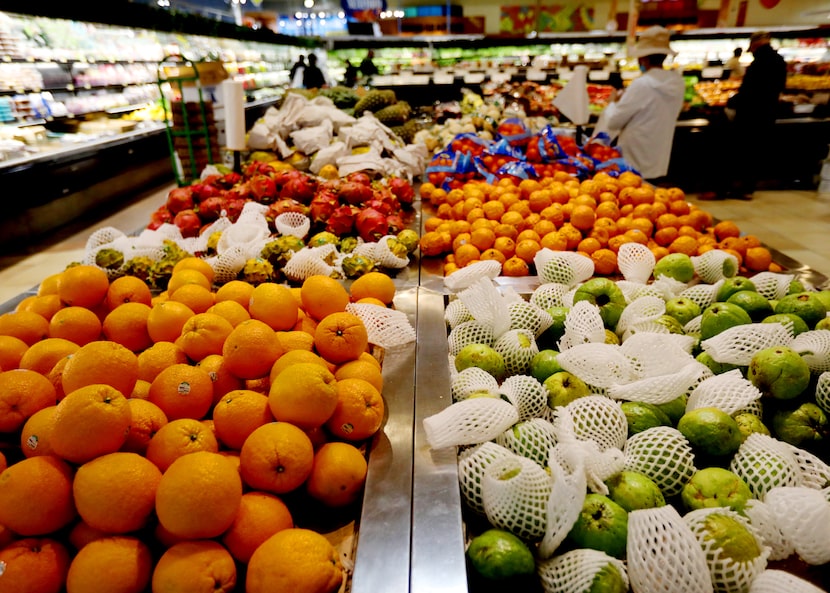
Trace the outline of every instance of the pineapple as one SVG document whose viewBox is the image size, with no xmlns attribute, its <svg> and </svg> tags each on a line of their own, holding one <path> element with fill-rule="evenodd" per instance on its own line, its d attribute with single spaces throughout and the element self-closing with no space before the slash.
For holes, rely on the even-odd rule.
<svg viewBox="0 0 830 593">
<path fill-rule="evenodd" d="M 371 90 L 364 95 L 354 106 L 354 113 L 356 117 L 360 116 L 366 111 L 370 111 L 374 113 L 390 105 L 393 105 L 396 101 L 395 93 L 391 90 Z"/>
<path fill-rule="evenodd" d="M 411 114 L 411 106 L 405 101 L 400 101 L 394 104 L 385 107 L 374 113 L 378 120 L 387 125 L 401 125 L 408 120 Z"/>
</svg>

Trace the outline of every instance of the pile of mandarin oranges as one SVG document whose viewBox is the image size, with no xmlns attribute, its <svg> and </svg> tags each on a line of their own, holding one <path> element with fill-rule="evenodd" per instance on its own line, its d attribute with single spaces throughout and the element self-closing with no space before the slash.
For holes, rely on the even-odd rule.
<svg viewBox="0 0 830 593">
<path fill-rule="evenodd" d="M 367 474 L 366 444 L 384 420 L 383 375 L 362 319 L 346 309 L 350 301 L 390 307 L 396 288 L 389 276 L 371 272 L 347 288 L 328 276 L 311 276 L 300 287 L 232 281 L 215 289 L 211 267 L 194 256 L 177 263 L 166 291 L 153 295 L 141 279 L 125 276 L 111 281 L 100 267 L 77 265 L 48 278 L 13 311 L 0 315 L 0 593 L 133 593 L 178 591 L 242 591 L 253 593 L 328 593 L 338 590 L 346 578 L 340 552 L 325 534 L 295 523 L 298 509 L 309 505 L 353 515 Z"/>
<path fill-rule="evenodd" d="M 493 184 L 482 181 L 469 181 L 459 188 L 446 191 L 429 183 L 421 184 L 421 198 L 432 205 L 434 216 L 426 219 L 419 247 L 424 256 L 442 257 L 445 276 L 476 261 L 495 260 L 501 264 L 503 276 L 525 276 L 534 274 L 534 256 L 543 249 L 576 251 L 593 260 L 596 275 L 618 275 L 617 253 L 621 244 L 637 242 L 648 246 L 658 260 L 667 254 L 679 252 L 693 257 L 712 249 L 725 250 L 737 257 L 743 272 L 782 271 L 772 260 L 772 254 L 755 235 L 742 235 L 737 225 L 730 221 L 715 222 L 711 214 L 689 202 L 681 188 L 652 186 L 635 173 L 625 172 L 616 177 L 600 172 L 582 181 L 566 172 L 558 172 L 552 176 L 536 180 L 505 177 Z"/>
</svg>

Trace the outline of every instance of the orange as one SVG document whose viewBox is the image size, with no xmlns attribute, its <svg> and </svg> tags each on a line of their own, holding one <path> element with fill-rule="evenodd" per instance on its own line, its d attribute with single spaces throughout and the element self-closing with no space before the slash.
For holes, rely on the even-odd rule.
<svg viewBox="0 0 830 593">
<path fill-rule="evenodd" d="M 18 368 L 21 358 L 28 348 L 28 344 L 22 340 L 16 337 L 8 335 L 0 335 L 0 370 L 8 371 Z"/>
<path fill-rule="evenodd" d="M 68 268 L 62 272 L 58 280 L 57 293 L 63 303 L 68 306 L 78 306 L 93 308 L 103 302 L 109 288 L 109 280 L 106 272 L 96 266 L 86 265 L 76 265 Z"/>
<path fill-rule="evenodd" d="M 310 529 L 291 528 L 280 531 L 263 542 L 252 555 L 248 565 L 245 588 L 246 593 L 333 593 L 339 590 L 344 578 L 344 573 L 338 552 L 324 536 Z"/>
<path fill-rule="evenodd" d="M 150 336 L 154 342 L 162 341 L 175 342 L 179 337 L 186 322 L 196 313 L 186 305 L 182 303 L 168 300 L 154 305 L 147 319 L 147 328 Z"/>
<path fill-rule="evenodd" d="M 128 400 L 118 391 L 109 385 L 93 384 L 75 390 L 67 394 L 59 403 L 55 412 L 52 445 L 55 454 L 73 463 L 84 463 L 98 456 L 119 450 L 126 440 L 130 428 L 131 416 Z"/>
<path fill-rule="evenodd" d="M 293 330 L 291 331 L 281 331 L 276 333 L 278 340 L 283 351 L 286 352 L 293 350 L 304 350 L 311 351 L 314 346 L 314 337 L 312 333 L 299 330 Z"/>
<path fill-rule="evenodd" d="M 107 537 L 109 534 L 91 527 L 81 520 L 78 520 L 69 532 L 68 539 L 70 544 L 77 550 L 79 550 L 90 542 Z"/>
<path fill-rule="evenodd" d="M 255 429 L 246 440 L 240 451 L 240 472 L 245 483 L 251 488 L 277 494 L 287 493 L 299 487 L 307 478 L 310 473 L 313 462 L 313 447 L 310 439 L 299 427 L 286 422 L 272 422 Z"/>
<path fill-rule="evenodd" d="M 254 379 L 268 375 L 275 361 L 283 354 L 283 350 L 275 331 L 264 322 L 254 319 L 250 319 L 241 323 L 232 330 L 225 341 L 222 350 L 225 366 L 229 372 L 242 379 Z"/>
<path fill-rule="evenodd" d="M 183 258 L 176 263 L 172 269 L 173 274 L 183 270 L 195 270 L 203 274 L 211 284 L 214 280 L 215 272 L 212 266 L 202 258 L 192 256 Z"/>
<path fill-rule="evenodd" d="M 47 375 L 59 360 L 77 351 L 80 347 L 73 342 L 62 338 L 47 338 L 30 346 L 21 359 L 19 363 L 19 368 L 22 369 L 32 370 L 42 375 Z"/>
<path fill-rule="evenodd" d="M 24 459 L 10 466 L 0 474 L 0 523 L 18 535 L 27 536 L 44 535 L 58 530 L 69 524 L 76 516 L 75 508 L 72 496 L 72 469 L 67 463 L 51 455 Z"/>
<path fill-rule="evenodd" d="M 211 283 L 203 273 L 194 269 L 181 269 L 178 271 L 174 271 L 171 276 L 168 283 L 167 288 L 168 295 L 173 295 L 180 288 L 186 285 L 193 284 L 200 286 L 208 290 L 211 290 Z"/>
<path fill-rule="evenodd" d="M 513 277 L 519 277 L 528 276 L 530 272 L 528 264 L 521 258 L 515 256 L 506 260 L 502 266 L 502 272 L 504 276 Z"/>
<path fill-rule="evenodd" d="M 253 284 L 240 280 L 231 280 L 218 288 L 215 294 L 215 301 L 218 303 L 228 300 L 234 301 L 248 309 L 250 298 L 254 288 Z"/>
<path fill-rule="evenodd" d="M 101 456 L 86 463 L 78 468 L 73 483 L 73 496 L 78 513 L 86 524 L 96 529 L 113 534 L 122 534 L 137 530 L 145 526 L 154 511 L 156 490 L 162 475 L 161 471 L 149 460 L 135 453 L 127 452 L 116 452 Z"/>
<path fill-rule="evenodd" d="M 49 321 L 49 336 L 55 338 L 63 338 L 82 346 L 90 342 L 100 339 L 102 331 L 102 322 L 95 313 L 88 309 L 78 306 L 73 307 L 66 307 L 55 313 Z"/>
<path fill-rule="evenodd" d="M 199 361 L 209 355 L 222 353 L 224 342 L 234 329 L 228 320 L 216 314 L 204 312 L 194 315 L 183 325 L 180 337 L 175 341 L 192 361 Z"/>
<path fill-rule="evenodd" d="M 341 507 L 352 503 L 356 501 L 364 485 L 368 467 L 365 457 L 361 451 L 349 443 L 338 442 L 324 443 L 317 451 L 315 455 L 311 473 L 306 483 L 306 489 L 311 497 L 330 507 Z"/>
<path fill-rule="evenodd" d="M 770 265 L 772 262 L 772 254 L 768 248 L 761 246 L 755 246 L 747 248 L 744 260 L 744 264 L 748 270 L 755 272 L 764 271 L 768 270 Z"/>
<path fill-rule="evenodd" d="M 337 403 L 334 411 L 326 423 L 326 427 L 331 433 L 340 438 L 352 441 L 357 441 L 365 439 L 377 432 L 382 424 L 385 412 L 385 406 L 380 391 L 367 381 L 360 378 L 347 378 L 336 382 L 335 387 L 337 398 Z"/>
<path fill-rule="evenodd" d="M 0 450 L 0 473 L 1 473 L 8 467 L 7 462 L 7 461 L 4 454 Z M 0 543 L 0 547 L 2 547 L 3 543 Z"/>
<path fill-rule="evenodd" d="M 137 538 L 124 536 L 114 536 L 94 540 L 82 547 L 72 561 L 69 568 L 66 584 L 66 593 L 143 593 L 149 584 L 152 573 L 152 555 L 148 546 Z"/>
<path fill-rule="evenodd" d="M 59 280 L 63 272 L 57 272 L 59 273 L 51 274 L 42 280 L 38 287 L 37 295 L 57 294 Z"/>
<path fill-rule="evenodd" d="M 528 264 L 532 263 L 536 255 L 541 248 L 540 242 L 530 239 L 525 239 L 520 241 L 516 245 L 516 249 L 515 256 L 523 260 Z"/>
<path fill-rule="evenodd" d="M 328 276 L 322 275 L 312 275 L 305 279 L 301 287 L 300 294 L 304 311 L 313 318 L 319 320 L 332 313 L 344 310 L 349 301 L 349 294 L 340 282 Z"/>
<path fill-rule="evenodd" d="M 0 373 L 0 433 L 9 432 L 15 432 L 20 429 L 28 418 L 36 412 L 42 409 L 55 404 L 56 398 L 55 389 L 49 380 L 35 371 L 22 369 L 16 369 Z"/>
<path fill-rule="evenodd" d="M 338 364 L 358 358 L 361 353 L 365 351 L 368 345 L 368 334 L 362 320 L 355 315 L 347 312 L 333 313 L 321 320 L 316 329 L 314 342 L 316 350 L 326 361 Z"/>
<path fill-rule="evenodd" d="M 160 341 L 149 347 L 138 355 L 139 380 L 148 382 L 152 382 L 161 371 L 174 364 L 184 364 L 188 362 L 185 352 L 176 344 L 172 342 Z"/>
<path fill-rule="evenodd" d="M 502 264 L 506 261 L 506 257 L 499 251 L 493 248 L 485 250 L 481 254 L 481 260 L 484 261 L 493 260 L 497 261 Z"/>
<path fill-rule="evenodd" d="M 23 299 L 14 310 L 20 311 L 24 310 L 36 313 L 44 317 L 45 319 L 50 320 L 54 314 L 64 306 L 57 295 L 47 295 L 37 296 L 33 295 Z"/>
<path fill-rule="evenodd" d="M 666 247 L 672 243 L 679 235 L 679 230 L 675 227 L 665 227 L 659 229 L 654 233 L 653 238 L 658 245 Z"/>
<path fill-rule="evenodd" d="M 238 509 L 242 494 L 242 483 L 239 473 L 232 463 L 216 452 L 199 451 L 178 457 L 164 472 L 157 488 L 155 505 L 158 518 L 162 526 L 175 536 L 196 539 L 207 539 L 219 536 L 230 527 Z"/>
<path fill-rule="evenodd" d="M 131 423 L 130 432 L 121 450 L 122 451 L 145 454 L 150 441 L 159 430 L 168 423 L 167 417 L 159 407 L 146 399 L 130 398 L 128 402 L 131 414 Z"/>
<path fill-rule="evenodd" d="M 284 370 L 295 364 L 302 363 L 313 363 L 329 370 L 334 370 L 327 362 L 314 352 L 303 350 L 293 350 L 285 353 L 278 358 L 272 367 L 269 377 L 272 383 L 279 374 Z"/>
<path fill-rule="evenodd" d="M 277 283 L 266 282 L 255 287 L 251 294 L 248 310 L 252 318 L 265 322 L 274 330 L 292 330 L 298 319 L 298 312 L 299 308 L 295 299 L 290 290 L 286 287 Z"/>
<path fill-rule="evenodd" d="M 110 341 L 95 341 L 83 346 L 68 359 L 61 375 L 61 383 L 64 393 L 69 393 L 81 387 L 94 384 L 103 384 L 110 385 L 126 396 L 131 394 L 138 378 L 139 370 L 138 359 L 136 355 L 124 346 Z"/>
<path fill-rule="evenodd" d="M 356 360 L 347 362 L 337 367 L 334 373 L 335 379 L 338 381 L 349 378 L 360 378 L 366 380 L 371 384 L 381 393 L 383 389 L 383 378 L 381 369 L 377 364 L 361 358 Z"/>
<path fill-rule="evenodd" d="M 718 245 L 719 248 L 724 250 L 729 249 L 739 252 L 744 257 L 747 248 L 746 243 L 741 237 L 726 237 L 720 241 Z"/>
<path fill-rule="evenodd" d="M 293 519 L 287 506 L 280 498 L 274 495 L 262 492 L 250 492 L 243 494 L 238 511 L 232 525 L 222 536 L 222 542 L 237 561 L 247 563 L 256 549 L 271 536 L 280 531 L 294 527 Z"/>
<path fill-rule="evenodd" d="M 311 363 L 299 363 L 288 367 L 276 376 L 271 384 L 269 394 L 269 405 L 275 419 L 292 423 L 304 429 L 315 428 L 325 423 L 335 409 L 337 398 L 334 375 L 328 370 L 317 364 Z"/>
<path fill-rule="evenodd" d="M 55 539 L 45 538 L 23 538 L 0 549 L 0 564 L 3 568 L 0 580 L 0 593 L 59 593 L 63 588 L 70 562 L 69 552 L 64 545 Z"/>
<path fill-rule="evenodd" d="M 720 241 L 728 237 L 740 237 L 740 230 L 736 224 L 733 221 L 725 220 L 717 223 L 713 228 L 716 239 Z"/>
<path fill-rule="evenodd" d="M 246 320 L 250 319 L 250 315 L 245 307 L 235 301 L 227 300 L 218 302 L 208 309 L 206 313 L 213 313 L 225 318 L 235 327 L 240 323 Z"/>
<path fill-rule="evenodd" d="M 102 326 L 103 332 L 107 339 L 121 345 L 134 352 L 138 352 L 150 346 L 153 342 L 147 328 L 147 321 L 152 308 L 148 305 L 136 302 L 122 304 L 111 311 L 105 318 Z"/>
<path fill-rule="evenodd" d="M 0 315 L 0 335 L 15 337 L 30 345 L 49 336 L 49 321 L 39 314 L 29 311 L 14 311 Z"/>
<path fill-rule="evenodd" d="M 670 253 L 684 253 L 690 256 L 697 255 L 698 242 L 695 238 L 687 236 L 679 236 L 667 246 Z"/>
<path fill-rule="evenodd" d="M 219 447 L 218 442 L 212 430 L 205 424 L 195 419 L 185 418 L 171 421 L 161 426 L 150 439 L 146 449 L 146 458 L 152 462 L 163 472 L 177 459 L 184 455 L 199 451 L 217 452 Z"/>
<path fill-rule="evenodd" d="M 471 263 L 480 260 L 480 250 L 470 243 L 465 243 L 454 250 L 454 252 L 456 263 L 459 267 L 465 267 Z"/>
<path fill-rule="evenodd" d="M 139 278 L 132 276 L 123 276 L 116 279 L 111 282 L 105 299 L 105 303 L 108 310 L 112 310 L 125 303 L 141 303 L 150 306 L 152 302 L 152 293 L 146 283 Z"/>
<path fill-rule="evenodd" d="M 560 232 L 557 231 L 546 234 L 542 239 L 540 243 L 540 247 L 550 249 L 556 251 L 562 251 L 567 249 L 567 238 Z"/>
<path fill-rule="evenodd" d="M 170 546 L 159 559 L 152 576 L 152 591 L 157 592 L 231 593 L 236 590 L 237 572 L 233 558 L 226 548 L 217 542 L 209 540 L 181 541 Z"/>
<path fill-rule="evenodd" d="M 136 399 L 148 400 L 149 396 L 149 390 L 151 383 L 145 380 L 137 380 L 133 390 L 127 399 L 137 398 Z M 59 398 L 62 399 L 62 396 Z"/>
<path fill-rule="evenodd" d="M 217 438 L 223 444 L 231 449 L 240 450 L 246 439 L 256 428 L 274 421 L 274 417 L 269 406 L 269 400 L 267 396 L 250 390 L 238 389 L 225 394 L 214 407 L 212 417 Z"/>
<path fill-rule="evenodd" d="M 184 418 L 190 418 L 201 419 L 207 414 L 213 404 L 213 383 L 207 371 L 203 368 L 186 364 L 174 364 L 161 371 L 151 383 L 148 399 L 162 409 L 169 420 Z"/>
<path fill-rule="evenodd" d="M 396 289 L 394 282 L 388 275 L 380 272 L 369 272 L 356 279 L 351 285 L 350 290 L 351 300 L 354 301 L 369 297 L 375 298 L 387 305 L 392 303 L 395 295 Z M 492 233 L 489 229 L 478 229 L 481 231 Z"/>
<path fill-rule="evenodd" d="M 198 284 L 185 284 L 177 289 L 174 294 L 168 293 L 168 300 L 185 304 L 195 313 L 204 313 L 215 304 L 214 295 L 208 288 Z"/>
<path fill-rule="evenodd" d="M 595 273 L 602 275 L 609 275 L 615 273 L 617 270 L 617 254 L 610 249 L 602 248 L 591 253 L 590 256 L 594 264 Z"/>
<path fill-rule="evenodd" d="M 21 450 L 25 457 L 32 457 L 42 455 L 50 455 L 54 454 L 51 444 L 52 436 L 54 428 L 54 421 L 56 405 L 52 405 L 37 411 L 28 418 L 21 430 L 20 441 Z"/>
<path fill-rule="evenodd" d="M 222 396 L 231 391 L 243 388 L 245 382 L 231 373 L 226 367 L 223 356 L 218 355 L 209 355 L 197 363 L 197 366 L 202 368 L 207 371 L 213 384 L 213 397 L 212 401 L 215 405 Z"/>
</svg>

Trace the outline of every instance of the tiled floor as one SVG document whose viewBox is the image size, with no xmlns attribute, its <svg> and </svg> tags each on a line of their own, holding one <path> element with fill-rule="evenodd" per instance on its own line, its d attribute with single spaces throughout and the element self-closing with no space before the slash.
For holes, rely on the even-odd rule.
<svg viewBox="0 0 830 593">
<path fill-rule="evenodd" d="M 830 288 L 830 222 L 830 195 L 809 191 L 759 191 L 752 202 L 734 200 L 697 202 L 695 195 L 689 195 L 689 201 L 698 203 L 720 220 L 734 220 L 745 234 L 755 234 L 770 247 L 823 276 L 824 287 Z M 19 253 L 7 251 L 0 258 L 0 304 L 29 291 L 48 275 L 59 272 L 68 264 L 81 258 L 89 235 L 98 228 L 111 226 L 128 233 L 141 228 L 148 222 L 150 213 L 162 204 L 170 187 L 164 187 L 144 195 L 116 214 L 74 226 L 71 233 L 54 243 L 31 247 Z"/>
</svg>

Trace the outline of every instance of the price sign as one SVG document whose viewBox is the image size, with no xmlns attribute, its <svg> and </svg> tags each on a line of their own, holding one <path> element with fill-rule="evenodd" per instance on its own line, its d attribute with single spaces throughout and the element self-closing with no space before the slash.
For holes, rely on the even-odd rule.
<svg viewBox="0 0 830 593">
<path fill-rule="evenodd" d="M 590 70 L 588 73 L 588 79 L 594 81 L 608 81 L 610 77 L 610 72 L 606 70 Z"/>
<path fill-rule="evenodd" d="M 464 75 L 464 82 L 468 84 L 480 84 L 484 79 L 484 73 L 469 73 Z"/>
<path fill-rule="evenodd" d="M 532 81 L 545 81 L 547 78 L 547 74 L 543 70 L 532 68 L 528 68 L 526 72 L 526 76 L 527 80 Z"/>
<path fill-rule="evenodd" d="M 704 67 L 701 72 L 701 78 L 706 79 L 720 79 L 723 75 L 723 68 L 718 66 Z"/>
</svg>

